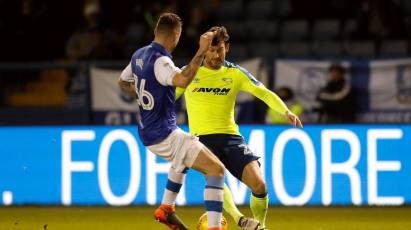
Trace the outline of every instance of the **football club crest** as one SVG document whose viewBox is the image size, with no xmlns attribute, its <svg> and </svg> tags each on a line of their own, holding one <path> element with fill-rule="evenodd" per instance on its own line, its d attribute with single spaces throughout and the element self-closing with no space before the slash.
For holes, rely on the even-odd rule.
<svg viewBox="0 0 411 230">
<path fill-rule="evenodd" d="M 222 78 L 222 80 L 226 85 L 230 84 L 234 83 L 233 82 L 232 78 L 231 78 L 226 77 Z"/>
</svg>

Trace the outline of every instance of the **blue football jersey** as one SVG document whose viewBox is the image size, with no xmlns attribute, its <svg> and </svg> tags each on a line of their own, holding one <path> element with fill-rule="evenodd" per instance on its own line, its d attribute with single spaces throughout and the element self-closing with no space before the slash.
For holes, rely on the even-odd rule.
<svg viewBox="0 0 411 230">
<path fill-rule="evenodd" d="M 156 144 L 165 139 L 171 132 L 177 128 L 176 121 L 176 117 L 174 105 L 175 101 L 175 88 L 171 86 L 165 86 L 159 83 L 155 76 L 154 65 L 157 59 L 164 56 L 171 58 L 170 54 L 164 47 L 157 43 L 153 42 L 151 44 L 137 50 L 132 56 L 131 65 L 139 107 L 140 116 L 138 126 L 139 134 L 142 141 L 145 146 Z"/>
</svg>

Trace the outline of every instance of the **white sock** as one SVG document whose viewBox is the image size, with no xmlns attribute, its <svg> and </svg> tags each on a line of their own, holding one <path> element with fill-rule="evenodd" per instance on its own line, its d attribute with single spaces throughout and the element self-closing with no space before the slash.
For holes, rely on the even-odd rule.
<svg viewBox="0 0 411 230">
<path fill-rule="evenodd" d="M 188 170 L 184 170 L 182 173 L 178 173 L 174 171 L 174 170 L 170 168 L 168 175 L 168 179 L 166 187 L 164 191 L 162 200 L 162 204 L 170 205 L 174 205 L 177 196 L 180 190 L 182 185 L 184 182 L 187 171 Z"/>
<path fill-rule="evenodd" d="M 223 206 L 223 195 L 224 177 L 216 176 L 210 176 L 206 178 L 206 186 L 204 194 L 204 197 L 206 209 L 208 224 L 208 228 L 218 227 L 221 228 L 221 222 Z"/>
</svg>

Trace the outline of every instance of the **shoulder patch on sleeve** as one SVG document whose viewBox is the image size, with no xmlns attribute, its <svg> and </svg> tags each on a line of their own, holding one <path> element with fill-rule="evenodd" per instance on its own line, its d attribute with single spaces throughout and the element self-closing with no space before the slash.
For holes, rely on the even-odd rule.
<svg viewBox="0 0 411 230">
<path fill-rule="evenodd" d="M 238 66 L 233 63 L 226 61 L 224 61 L 224 66 L 230 68 L 237 68 L 235 67 Z"/>
<path fill-rule="evenodd" d="M 240 72 L 241 72 L 257 86 L 261 84 L 255 77 L 244 68 L 239 65 L 232 63 L 233 62 L 224 61 L 224 66 L 228 68 L 234 68 L 240 70 Z"/>
<path fill-rule="evenodd" d="M 250 73 L 244 68 L 238 65 L 236 65 L 236 69 L 237 68 L 249 79 L 256 85 L 257 85 L 257 86 L 261 84 L 261 82 L 259 81 Z"/>
<path fill-rule="evenodd" d="M 156 79 L 160 84 L 164 86 L 168 86 L 172 85 L 172 79 L 176 73 L 181 71 L 179 68 L 175 67 L 175 66 L 171 59 L 167 56 L 161 56 L 156 59 L 154 63 L 154 74 Z"/>
</svg>

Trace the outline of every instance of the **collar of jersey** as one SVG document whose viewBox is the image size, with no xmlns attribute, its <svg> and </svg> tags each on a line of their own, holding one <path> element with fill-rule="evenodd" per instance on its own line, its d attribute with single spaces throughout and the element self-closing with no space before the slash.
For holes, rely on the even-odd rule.
<svg viewBox="0 0 411 230">
<path fill-rule="evenodd" d="M 217 70 L 208 68 L 204 66 L 201 66 L 204 68 L 202 69 L 206 71 L 204 72 L 210 72 L 214 73 L 221 72 L 225 70 L 225 66 L 224 65 L 222 66 Z"/>
<path fill-rule="evenodd" d="M 172 59 L 172 55 L 160 44 L 156 42 L 153 41 L 150 45 L 156 50 L 169 57 Z"/>
</svg>

